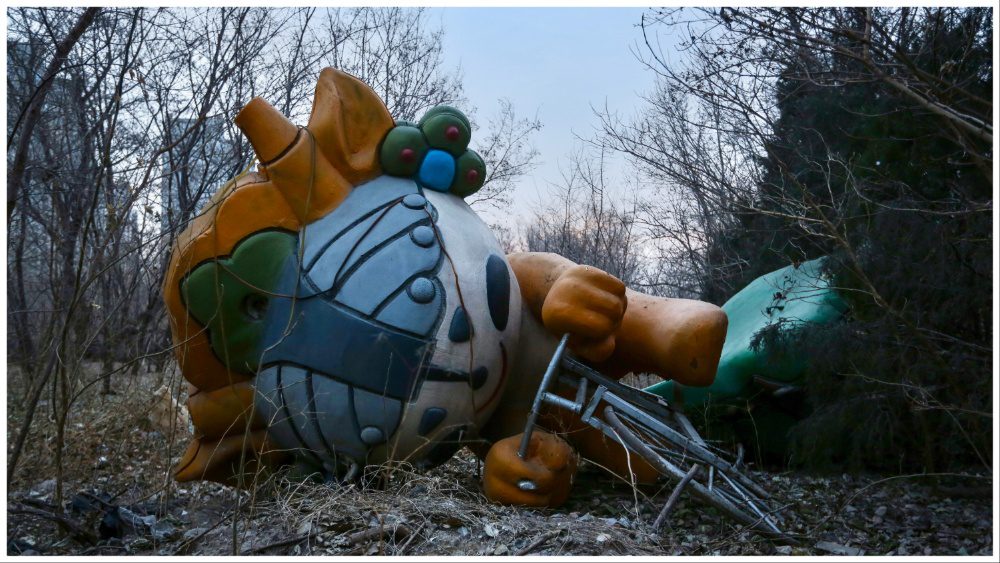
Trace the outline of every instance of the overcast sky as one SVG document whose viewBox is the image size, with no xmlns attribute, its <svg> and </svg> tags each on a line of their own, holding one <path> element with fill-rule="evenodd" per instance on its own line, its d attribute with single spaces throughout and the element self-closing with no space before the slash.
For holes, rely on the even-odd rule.
<svg viewBox="0 0 1000 563">
<path fill-rule="evenodd" d="M 654 78 L 631 53 L 642 37 L 639 26 L 642 8 L 435 8 L 430 10 L 429 23 L 443 26 L 446 67 L 462 66 L 465 92 L 469 104 L 478 108 L 479 121 L 483 122 L 497 109 L 497 98 L 509 98 L 519 113 L 531 115 L 536 112 L 544 128 L 535 135 L 534 144 L 540 152 L 539 165 L 529 178 L 522 180 L 515 196 L 515 212 L 523 217 L 560 178 L 559 163 L 576 147 L 574 135 L 591 136 L 597 123 L 591 107 L 607 107 L 630 116 L 639 102 L 639 95 L 650 90 Z"/>
</svg>

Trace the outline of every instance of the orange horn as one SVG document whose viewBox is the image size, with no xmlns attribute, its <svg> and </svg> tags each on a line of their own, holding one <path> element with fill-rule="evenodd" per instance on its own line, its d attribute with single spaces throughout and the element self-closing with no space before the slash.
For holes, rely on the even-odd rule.
<svg viewBox="0 0 1000 563">
<path fill-rule="evenodd" d="M 235 123 L 243 132 L 251 143 L 260 161 L 265 164 L 276 158 L 294 142 L 299 132 L 298 128 L 276 109 L 260 97 L 256 97 L 249 102 L 238 114 L 235 119 Z"/>
<path fill-rule="evenodd" d="M 263 166 L 263 171 L 283 195 L 299 222 L 308 223 L 324 215 L 338 205 L 351 191 L 352 185 L 325 157 L 316 145 L 316 141 L 307 129 L 300 130 L 275 108 L 261 98 L 254 98 L 237 115 L 235 121 L 250 141 Z"/>
<path fill-rule="evenodd" d="M 316 86 L 309 129 L 314 132 L 329 161 L 347 179 L 356 186 L 381 174 L 378 158 L 378 146 L 395 124 L 384 103 L 369 86 L 354 76 L 332 68 L 325 68 L 321 73 Z"/>
</svg>

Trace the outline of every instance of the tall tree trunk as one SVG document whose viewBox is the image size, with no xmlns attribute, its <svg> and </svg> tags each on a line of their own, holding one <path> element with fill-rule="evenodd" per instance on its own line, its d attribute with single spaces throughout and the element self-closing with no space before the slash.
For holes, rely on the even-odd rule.
<svg viewBox="0 0 1000 563">
<path fill-rule="evenodd" d="M 102 8 L 88 8 L 83 13 L 68 34 L 56 47 L 53 59 L 49 64 L 37 89 L 30 97 L 24 112 L 24 119 L 13 162 L 8 172 L 8 225 L 17 200 L 24 178 L 29 148 L 33 135 L 33 131 L 41 116 L 41 108 L 55 78 L 61 70 L 69 53 L 100 12 Z M 9 145 L 20 123 L 15 123 L 8 141 Z"/>
</svg>

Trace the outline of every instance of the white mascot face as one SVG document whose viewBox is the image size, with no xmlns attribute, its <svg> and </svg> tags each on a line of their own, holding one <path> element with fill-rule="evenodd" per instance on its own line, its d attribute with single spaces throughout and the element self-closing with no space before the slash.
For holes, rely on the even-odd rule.
<svg viewBox="0 0 1000 563">
<path fill-rule="evenodd" d="M 300 231 L 296 250 L 288 261 L 266 312 L 260 371 L 255 383 L 257 411 L 268 421 L 269 434 L 281 447 L 295 451 L 300 459 L 336 478 L 355 471 L 356 467 L 393 460 L 428 467 L 445 462 L 490 417 L 504 390 L 520 326 L 521 302 L 516 280 L 492 232 L 459 196 L 446 189 L 455 182 L 426 167 L 440 166 L 442 150 L 426 153 L 416 178 L 384 175 L 355 188 L 339 207 Z"/>
</svg>

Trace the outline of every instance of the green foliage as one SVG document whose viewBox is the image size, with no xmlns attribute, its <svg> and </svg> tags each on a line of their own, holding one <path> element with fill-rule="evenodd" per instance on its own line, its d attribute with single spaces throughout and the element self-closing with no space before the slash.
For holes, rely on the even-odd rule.
<svg viewBox="0 0 1000 563">
<path fill-rule="evenodd" d="M 719 302 L 728 297 L 726 287 L 742 287 L 766 270 L 828 254 L 837 285 L 851 308 L 851 323 L 796 330 L 792 345 L 807 351 L 812 360 L 807 383 L 811 414 L 792 428 L 792 461 L 814 466 L 936 470 L 991 462 L 991 285 L 992 281 L 991 146 L 952 133 L 950 124 L 884 81 L 873 79 L 857 60 L 824 61 L 835 75 L 869 78 L 844 81 L 837 86 L 802 80 L 801 69 L 791 64 L 777 85 L 780 115 L 767 148 L 765 181 L 760 184 L 755 210 L 741 217 L 741 228 L 713 241 L 710 253 L 741 256 L 752 266 L 727 279 L 706 279 L 706 297 Z M 992 98 L 991 15 L 970 8 L 961 16 L 935 21 L 933 14 L 903 45 L 920 71 L 952 84 L 952 108 Z M 773 216 L 769 211 L 788 213 L 791 208 L 801 213 L 805 221 Z"/>
</svg>

